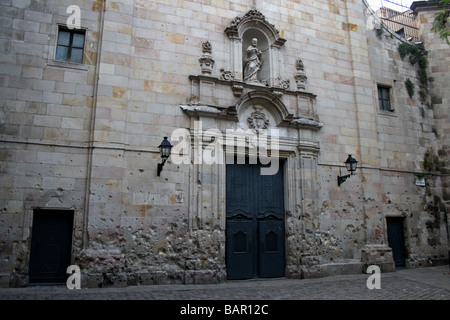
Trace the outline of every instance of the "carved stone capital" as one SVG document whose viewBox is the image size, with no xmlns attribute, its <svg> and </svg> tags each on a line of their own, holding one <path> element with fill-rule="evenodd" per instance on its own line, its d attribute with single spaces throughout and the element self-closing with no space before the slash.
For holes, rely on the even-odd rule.
<svg viewBox="0 0 450 320">
<path fill-rule="evenodd" d="M 297 88 L 299 90 L 305 90 L 306 86 L 307 77 L 304 71 L 304 65 L 302 60 L 301 59 L 297 59 L 296 62 L 296 70 L 297 70 L 294 74 L 294 78 L 296 82 Z"/>
<path fill-rule="evenodd" d="M 241 96 L 244 89 L 245 88 L 241 85 L 232 85 L 232 87 L 233 95 L 237 97 Z"/>
<path fill-rule="evenodd" d="M 203 74 L 211 74 L 213 67 L 215 62 L 211 55 L 205 54 L 199 58 L 199 60 L 201 68 Z"/>
<path fill-rule="evenodd" d="M 305 90 L 306 86 L 306 83 L 307 77 L 305 73 L 301 71 L 299 71 L 294 74 L 294 78 L 296 82 L 297 88 L 299 90 Z"/>
</svg>

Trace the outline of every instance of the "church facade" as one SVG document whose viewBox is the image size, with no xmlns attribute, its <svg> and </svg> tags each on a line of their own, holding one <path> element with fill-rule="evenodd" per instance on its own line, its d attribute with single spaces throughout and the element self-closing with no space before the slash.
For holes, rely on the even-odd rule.
<svg viewBox="0 0 450 320">
<path fill-rule="evenodd" d="M 65 283 L 69 264 L 80 267 L 82 287 L 178 283 L 217 283 L 232 279 L 288 277 L 305 278 L 364 272 L 369 265 L 379 265 L 382 272 L 448 263 L 448 233 L 447 202 L 450 198 L 448 177 L 449 45 L 430 29 L 436 12 L 444 8 L 420 0 L 411 6 L 418 22 L 419 42 L 407 41 L 381 22 L 364 0 L 276 1 L 169 1 L 107 0 L 75 3 L 69 7 L 57 1 L 13 1 L 2 5 L 0 128 L 1 139 L 0 286 L 13 286 L 48 283 Z M 162 159 L 160 150 L 166 142 L 172 145 L 170 157 Z M 355 161 L 356 167 L 347 169 L 348 160 Z"/>
</svg>

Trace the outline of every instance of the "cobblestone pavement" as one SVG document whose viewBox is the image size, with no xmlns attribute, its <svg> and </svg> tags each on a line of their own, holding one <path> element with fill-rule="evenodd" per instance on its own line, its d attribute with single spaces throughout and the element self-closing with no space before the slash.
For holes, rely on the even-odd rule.
<svg viewBox="0 0 450 320">
<path fill-rule="evenodd" d="M 390 273 L 381 274 L 381 288 L 369 290 L 366 284 L 370 274 L 341 275 L 316 279 L 265 279 L 242 281 L 230 281 L 221 284 L 207 285 L 168 285 L 134 286 L 119 288 L 82 288 L 78 290 L 70 290 L 63 286 L 38 286 L 23 288 L 0 288 L 0 300 L 161 300 L 257 300 L 299 300 L 303 299 L 314 300 L 450 300 L 450 272 L 449 265 L 416 269 L 405 269 Z"/>
</svg>

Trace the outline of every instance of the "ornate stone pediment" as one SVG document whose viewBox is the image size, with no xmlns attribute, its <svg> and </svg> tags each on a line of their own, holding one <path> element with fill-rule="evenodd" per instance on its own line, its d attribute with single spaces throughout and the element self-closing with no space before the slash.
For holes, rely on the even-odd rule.
<svg viewBox="0 0 450 320">
<path fill-rule="evenodd" d="M 281 66 L 283 59 L 283 45 L 287 41 L 280 36 L 280 32 L 266 18 L 259 10 L 251 10 L 246 13 L 233 19 L 225 31 L 230 40 L 230 61 L 214 70 L 213 48 L 211 42 L 207 40 L 202 44 L 203 55 L 199 58 L 201 74 L 189 76 L 191 85 L 190 96 L 186 99 L 186 104 L 180 105 L 181 109 L 191 117 L 210 120 L 218 119 L 229 126 L 236 126 L 257 131 L 279 127 L 283 130 L 301 128 L 314 131 L 323 127 L 314 111 L 316 94 L 305 92 L 306 76 L 302 59 L 297 59 L 293 82 L 283 74 Z"/>
<path fill-rule="evenodd" d="M 281 87 L 269 87 L 251 84 L 231 79 L 229 80 L 202 75 L 190 76 L 191 84 L 191 96 L 186 100 L 186 104 L 180 105 L 181 109 L 190 116 L 223 119 L 227 119 L 231 121 L 240 121 L 252 128 L 247 119 L 248 113 L 245 117 L 238 119 L 239 114 L 245 109 L 251 108 L 253 110 L 254 106 L 260 106 L 272 115 L 271 117 L 273 126 L 278 127 L 298 127 L 313 130 L 317 130 L 321 128 L 322 124 L 316 116 L 314 108 L 316 96 L 311 93 L 300 91 L 294 91 Z M 261 129 L 257 124 L 253 129 Z M 257 117 L 254 117 L 254 124 Z"/>
<path fill-rule="evenodd" d="M 230 26 L 225 29 L 225 32 L 230 39 L 235 38 L 242 38 L 242 31 L 243 27 L 247 24 L 253 24 L 258 23 L 259 27 L 263 28 L 273 37 L 274 41 L 273 45 L 281 46 L 287 41 L 280 36 L 280 32 L 276 29 L 274 25 L 269 22 L 262 13 L 257 10 L 249 10 L 245 15 L 237 17 L 231 21 Z"/>
</svg>

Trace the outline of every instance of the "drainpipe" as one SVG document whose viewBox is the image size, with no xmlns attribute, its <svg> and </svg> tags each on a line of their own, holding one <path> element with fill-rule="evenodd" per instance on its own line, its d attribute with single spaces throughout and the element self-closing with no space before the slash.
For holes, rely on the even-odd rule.
<svg viewBox="0 0 450 320">
<path fill-rule="evenodd" d="M 101 8 L 99 14 L 99 28 L 98 35 L 97 54 L 97 58 L 95 72 L 95 79 L 93 95 L 92 110 L 90 126 L 90 133 L 88 149 L 87 171 L 86 180 L 85 207 L 83 221 L 82 250 L 84 250 L 87 248 L 89 240 L 88 235 L 88 222 L 89 218 L 90 196 L 91 184 L 92 168 L 92 164 L 94 144 L 94 134 L 96 114 L 96 110 L 98 91 L 99 76 L 101 57 L 102 44 L 104 24 L 104 19 L 106 8 L 106 1 L 101 1 Z"/>
</svg>

